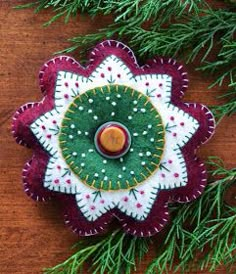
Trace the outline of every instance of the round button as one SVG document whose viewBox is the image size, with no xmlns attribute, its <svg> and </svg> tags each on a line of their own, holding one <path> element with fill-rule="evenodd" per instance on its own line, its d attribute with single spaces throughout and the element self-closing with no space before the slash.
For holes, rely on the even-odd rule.
<svg viewBox="0 0 236 274">
<path fill-rule="evenodd" d="M 128 129 L 123 125 L 117 122 L 108 122 L 104 124 L 98 128 L 94 138 L 95 145 L 98 152 L 102 155 L 108 158 L 118 158 L 126 154 L 128 151 L 130 147 L 131 141 L 131 137 Z"/>
<path fill-rule="evenodd" d="M 124 146 L 126 141 L 126 137 L 124 131 L 118 127 L 116 126 L 112 126 L 105 128 L 102 132 L 99 140 L 102 146 L 106 151 L 114 153 L 122 150 Z"/>
</svg>

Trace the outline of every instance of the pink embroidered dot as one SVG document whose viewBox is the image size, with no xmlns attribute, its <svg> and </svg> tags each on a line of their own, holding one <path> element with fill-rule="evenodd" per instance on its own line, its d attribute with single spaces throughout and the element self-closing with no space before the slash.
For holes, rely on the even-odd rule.
<svg viewBox="0 0 236 274">
<path fill-rule="evenodd" d="M 142 204 L 138 203 L 136 205 L 137 208 L 141 208 L 142 206 Z"/>
<path fill-rule="evenodd" d="M 60 170 L 61 168 L 60 164 L 59 166 L 58 164 L 57 169 Z"/>
<path fill-rule="evenodd" d="M 64 98 L 67 99 L 69 98 L 69 95 L 68 94 L 64 94 Z"/>
<path fill-rule="evenodd" d="M 55 184 L 59 184 L 59 179 L 55 179 L 54 182 Z"/>
<path fill-rule="evenodd" d="M 96 207 L 93 205 L 89 208 L 92 210 L 95 210 Z"/>
<path fill-rule="evenodd" d="M 88 194 L 84 197 L 86 197 L 86 199 L 90 199 L 90 195 Z"/>
<path fill-rule="evenodd" d="M 163 178 L 165 178 L 165 174 L 162 173 L 161 176 Z"/>
<path fill-rule="evenodd" d="M 55 124 L 57 123 L 56 120 L 53 120 L 52 123 Z"/>
<path fill-rule="evenodd" d="M 174 117 L 172 115 L 170 118 L 171 121 L 174 121 Z"/>
<path fill-rule="evenodd" d="M 161 98 L 161 94 L 157 94 L 157 97 L 160 98 Z"/>
<path fill-rule="evenodd" d="M 71 180 L 69 179 L 67 180 L 66 181 L 67 184 L 71 184 Z"/>
<path fill-rule="evenodd" d="M 126 202 L 128 201 L 128 197 L 126 197 L 128 196 L 124 197 L 123 201 L 124 199 L 124 202 Z"/>
<path fill-rule="evenodd" d="M 44 130 L 46 129 L 46 128 L 43 124 L 41 128 Z"/>
<path fill-rule="evenodd" d="M 177 135 L 177 133 L 173 133 L 173 136 L 176 137 Z"/>
<path fill-rule="evenodd" d="M 179 174 L 178 173 L 174 173 L 174 177 L 177 178 L 179 177 Z"/>
<path fill-rule="evenodd" d="M 148 86 L 149 86 L 149 82 L 146 82 L 145 85 Z"/>
<path fill-rule="evenodd" d="M 101 201 L 100 199 L 100 203 L 103 204 L 106 202 L 102 199 Z"/>
<path fill-rule="evenodd" d="M 101 73 L 100 77 L 101 76 L 103 79 L 105 77 L 104 73 Z"/>
<path fill-rule="evenodd" d="M 51 136 L 53 135 L 49 134 L 46 136 L 48 139 L 51 139 Z"/>
<path fill-rule="evenodd" d="M 180 125 L 183 126 L 184 126 L 184 122 L 181 122 Z"/>
<path fill-rule="evenodd" d="M 138 193 L 142 194 L 140 195 L 144 195 L 145 192 L 142 190 Z"/>
<path fill-rule="evenodd" d="M 110 67 L 107 68 L 109 72 L 110 71 L 113 69 Z"/>
<path fill-rule="evenodd" d="M 168 159 L 168 163 L 171 164 L 174 162 L 170 159 L 169 161 Z"/>
<path fill-rule="evenodd" d="M 65 87 L 68 87 L 69 86 L 67 82 L 65 82 L 64 86 L 65 84 Z"/>
<path fill-rule="evenodd" d="M 80 87 L 79 86 L 78 82 L 75 83 L 76 88 Z"/>
<path fill-rule="evenodd" d="M 161 83 L 159 83 L 159 87 L 162 87 L 164 85 Z"/>
<path fill-rule="evenodd" d="M 121 75 L 119 74 L 116 75 L 118 76 L 116 77 L 121 78 Z"/>
</svg>

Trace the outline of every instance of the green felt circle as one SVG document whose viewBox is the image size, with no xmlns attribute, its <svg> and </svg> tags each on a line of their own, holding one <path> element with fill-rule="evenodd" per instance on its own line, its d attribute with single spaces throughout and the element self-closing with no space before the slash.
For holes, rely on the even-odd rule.
<svg viewBox="0 0 236 274">
<path fill-rule="evenodd" d="M 66 162 L 74 173 L 86 184 L 96 189 L 107 191 L 110 190 L 129 189 L 141 183 L 151 175 L 158 169 L 164 147 L 164 129 L 160 115 L 148 97 L 129 87 L 118 85 L 108 85 L 90 90 L 76 97 L 73 102 L 68 108 L 63 119 L 59 137 L 59 141 L 62 154 Z M 101 155 L 96 149 L 94 143 L 94 137 L 98 128 L 103 124 L 110 121 L 115 121 L 120 123 L 128 128 L 132 138 L 131 146 L 128 152 L 122 158 L 114 159 L 108 159 Z"/>
</svg>

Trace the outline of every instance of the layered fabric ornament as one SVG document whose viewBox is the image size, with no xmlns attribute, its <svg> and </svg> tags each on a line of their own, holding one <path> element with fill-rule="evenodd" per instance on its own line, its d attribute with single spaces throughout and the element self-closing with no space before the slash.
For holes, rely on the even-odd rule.
<svg viewBox="0 0 236 274">
<path fill-rule="evenodd" d="M 169 220 L 168 203 L 172 202 L 185 203 L 196 199 L 203 191 L 207 181 L 206 169 L 203 163 L 196 155 L 196 149 L 213 135 L 215 124 L 213 116 L 206 106 L 196 103 L 186 103 L 181 100 L 188 86 L 187 72 L 175 60 L 158 57 L 148 61 L 144 66 L 139 66 L 133 52 L 123 43 L 110 39 L 99 44 L 91 51 L 87 65 L 83 66 L 69 56 L 59 56 L 52 59 L 43 66 L 39 73 L 40 85 L 44 97 L 41 102 L 25 104 L 13 116 L 13 134 L 17 143 L 30 147 L 33 151 L 33 156 L 25 165 L 23 172 L 24 191 L 36 201 L 44 201 L 54 196 L 61 202 L 64 211 L 65 221 L 78 235 L 87 236 L 105 232 L 113 219 L 117 219 L 125 232 L 137 236 L 150 236 L 162 230 Z"/>
</svg>

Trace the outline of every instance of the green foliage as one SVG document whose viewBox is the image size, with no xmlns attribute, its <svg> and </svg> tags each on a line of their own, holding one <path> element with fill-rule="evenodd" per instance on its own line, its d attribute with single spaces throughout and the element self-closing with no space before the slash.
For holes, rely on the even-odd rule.
<svg viewBox="0 0 236 274">
<path fill-rule="evenodd" d="M 79 249 L 72 256 L 62 263 L 52 268 L 47 269 L 43 272 L 46 274 L 58 274 L 67 273 L 75 274 L 84 267 L 85 262 L 91 262 L 90 269 L 93 274 L 99 273 L 101 274 L 105 273 L 110 274 L 120 274 L 125 268 L 125 273 L 128 274 L 132 273 L 131 271 L 136 269 L 137 260 L 141 260 L 145 253 L 147 253 L 151 240 L 147 238 L 142 238 L 132 237 L 125 234 L 121 230 L 117 230 L 103 237 L 91 238 L 87 238 L 78 242 L 73 248 Z"/>
<path fill-rule="evenodd" d="M 17 8 L 35 7 L 35 13 L 45 9 L 51 8 L 54 14 L 50 21 L 45 24 L 47 26 L 64 15 L 66 23 L 72 17 L 80 13 L 87 13 L 92 17 L 99 15 L 112 15 L 113 21 L 110 25 L 91 34 L 75 37 L 70 39 L 72 46 L 61 52 L 68 53 L 79 49 L 80 53 L 104 38 L 113 38 L 127 41 L 141 59 L 145 59 L 157 55 L 164 55 L 183 58 L 188 62 L 194 62 L 198 69 L 206 73 L 212 74 L 215 80 L 210 87 L 227 85 L 228 89 L 222 97 L 224 103 L 212 108 L 219 122 L 224 116 L 236 114 L 236 17 L 234 0 L 228 1 L 227 8 L 214 10 L 202 0 L 148 0 L 144 1 L 136 0 L 40 0 Z M 192 267 L 214 271 L 218 266 L 225 264 L 228 268 L 236 262 L 235 252 L 236 248 L 236 209 L 224 203 L 224 194 L 231 185 L 236 183 L 236 169 L 227 170 L 219 160 L 212 158 L 209 163 L 212 178 L 202 196 L 194 202 L 182 205 L 171 204 L 172 221 L 164 241 L 158 239 L 155 244 L 158 248 L 156 257 L 146 270 L 146 274 L 157 273 L 166 273 L 170 270 L 188 270 Z M 77 251 L 63 263 L 46 270 L 45 273 L 75 273 L 82 268 L 85 262 L 91 262 L 91 273 L 129 273 L 136 269 L 137 257 L 141 259 L 148 250 L 151 244 L 150 239 L 140 239 L 126 235 L 122 231 L 118 230 L 101 238 L 88 238 L 80 240 L 76 247 Z"/>
<path fill-rule="evenodd" d="M 236 209 L 225 204 L 224 199 L 225 192 L 231 185 L 236 183 L 236 169 L 227 170 L 219 163 L 219 159 L 212 158 L 209 164 L 216 169 L 211 172 L 213 176 L 212 181 L 207 186 L 202 196 L 193 203 L 180 205 L 173 209 L 173 218 L 171 228 L 169 231 L 163 247 L 156 259 L 151 263 L 147 270 L 147 273 L 168 273 L 171 269 L 184 271 L 188 270 L 192 267 L 202 270 L 208 270 L 213 271 L 222 264 L 228 265 L 228 269 L 236 262 L 236 258 L 233 255 L 236 248 Z M 223 176 L 221 179 L 215 180 L 217 176 Z M 175 268 L 173 266 L 175 259 Z"/>
</svg>

